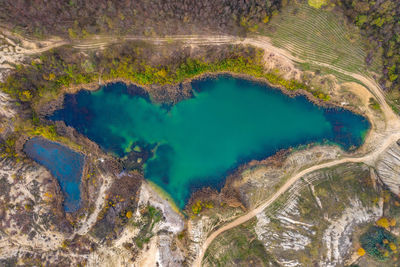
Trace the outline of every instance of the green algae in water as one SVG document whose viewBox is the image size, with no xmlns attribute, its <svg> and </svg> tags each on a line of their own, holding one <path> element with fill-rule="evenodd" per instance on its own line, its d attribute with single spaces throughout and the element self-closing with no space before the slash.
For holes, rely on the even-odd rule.
<svg viewBox="0 0 400 267">
<path fill-rule="evenodd" d="M 346 149 L 359 146 L 363 141 L 363 136 L 369 128 L 369 122 L 363 117 L 342 109 L 329 109 L 318 107 L 302 96 L 291 98 L 276 90 L 265 85 L 227 76 L 220 76 L 215 79 L 208 79 L 192 82 L 195 96 L 169 107 L 153 103 L 146 97 L 130 94 L 131 90 L 123 83 L 110 84 L 95 92 L 81 91 L 77 94 L 65 96 L 64 108 L 55 112 L 51 117 L 52 120 L 62 120 L 102 146 L 104 150 L 122 157 L 132 150 L 132 144 L 139 142 L 154 145 L 154 155 L 146 163 L 144 169 L 145 177 L 167 191 L 174 199 L 179 207 L 183 208 L 192 191 L 208 185 L 217 187 L 221 186 L 228 172 L 233 170 L 241 164 L 252 159 L 261 159 L 272 155 L 281 149 L 317 142 L 335 143 Z"/>
</svg>

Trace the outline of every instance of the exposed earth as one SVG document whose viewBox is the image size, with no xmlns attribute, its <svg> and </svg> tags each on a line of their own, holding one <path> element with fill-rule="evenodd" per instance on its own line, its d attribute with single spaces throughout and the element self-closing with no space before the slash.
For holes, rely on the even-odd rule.
<svg viewBox="0 0 400 267">
<path fill-rule="evenodd" d="M 269 266 L 397 266 L 400 255 L 400 227 L 397 223 L 400 217 L 400 120 L 393 95 L 380 80 L 382 76 L 373 70 L 353 71 L 338 64 L 306 57 L 287 46 L 279 46 L 274 38 L 258 30 L 252 30 L 247 21 L 247 34 L 227 30 L 231 24 L 220 26 L 222 32 L 205 31 L 198 34 L 163 35 L 102 32 L 78 38 L 64 35 L 35 37 L 28 32 L 17 32 L 5 24 L 0 29 L 0 82 L 3 90 L 0 94 L 0 125 L 1 147 L 0 174 L 0 266 Z M 94 92 L 104 85 L 123 81 L 132 95 L 138 95 L 158 104 L 171 107 L 194 96 L 191 81 L 211 77 L 222 73 L 267 84 L 290 96 L 304 95 L 309 101 L 327 108 L 342 108 L 366 117 L 371 126 L 362 145 L 347 151 L 334 144 L 312 144 L 281 150 L 271 157 L 244 162 L 229 172 L 220 189 L 205 187 L 193 192 L 184 208 L 178 207 L 169 193 L 147 179 L 144 169 L 157 148 L 136 143 L 122 158 L 108 152 L 83 133 L 60 121 L 47 120 L 49 115 L 62 107 L 66 94 L 74 94 L 84 89 Z M 65 209 L 65 191 L 51 168 L 46 168 L 23 152 L 27 140 L 37 136 L 66 147 L 85 158 L 80 185 L 80 208 L 71 212 Z M 213 67 L 206 68 L 214 62 L 228 62 L 232 59 L 247 60 L 250 69 Z M 176 81 L 168 75 L 182 71 L 182 65 L 189 67 L 192 63 L 205 69 Z M 18 81 L 30 81 L 35 87 L 40 80 L 37 92 L 26 89 L 14 95 L 9 89 Z M 126 72 L 136 76 L 128 58 L 131 53 L 137 53 L 139 69 L 145 70 L 142 78 L 118 75 Z M 59 65 L 78 77 L 75 81 L 63 84 L 58 71 Z M 310 7 L 331 12 L 329 2 L 310 1 Z M 111 75 L 107 64 L 114 65 L 117 75 Z M 91 75 L 76 74 L 73 65 Z M 307 3 L 287 3 L 281 6 L 294 5 L 299 8 Z M 277 11 L 262 23 L 279 16 Z M 149 77 L 157 78 L 159 82 L 148 82 Z"/>
</svg>

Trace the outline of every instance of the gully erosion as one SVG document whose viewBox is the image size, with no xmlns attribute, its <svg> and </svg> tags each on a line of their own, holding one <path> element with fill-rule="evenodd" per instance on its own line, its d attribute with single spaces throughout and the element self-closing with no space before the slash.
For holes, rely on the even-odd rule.
<svg viewBox="0 0 400 267">
<path fill-rule="evenodd" d="M 371 123 L 371 129 L 368 134 L 362 147 L 349 154 L 345 154 L 340 158 L 305 168 L 292 175 L 272 196 L 265 200 L 256 207 L 246 211 L 246 213 L 236 218 L 230 222 L 220 226 L 217 230 L 211 231 L 206 239 L 201 241 L 200 248 L 200 254 L 194 256 L 194 265 L 199 266 L 206 250 L 216 236 L 227 230 L 239 225 L 249 220 L 270 205 L 292 185 L 299 179 L 305 175 L 316 170 L 330 167 L 347 162 L 362 162 L 373 166 L 383 152 L 400 138 L 400 126 L 398 118 L 393 112 L 386 102 L 383 92 L 373 80 L 358 74 L 349 73 L 336 68 L 336 71 L 344 73 L 353 77 L 366 86 L 356 93 L 360 95 L 365 94 L 369 94 L 376 98 L 381 107 L 382 113 L 382 118 L 371 112 L 365 112 Z M 262 48 L 267 52 L 273 52 L 284 61 L 295 62 L 300 62 L 301 60 L 295 58 L 283 50 L 275 48 L 265 39 L 255 38 L 249 38 L 242 40 L 228 36 L 219 37 L 209 36 L 191 36 L 187 37 L 183 36 L 171 37 L 168 38 L 182 41 L 188 44 L 215 44 L 235 42 L 250 44 Z M 105 46 L 112 41 L 112 38 L 102 38 L 100 42 L 95 40 L 77 44 L 72 44 L 79 49 L 88 49 Z M 160 43 L 168 41 L 162 38 L 143 38 L 143 40 Z M 23 51 L 20 53 L 28 53 L 42 52 L 43 49 L 39 51 Z M 132 38 L 141 39 L 136 37 L 126 37 L 126 39 Z"/>
</svg>

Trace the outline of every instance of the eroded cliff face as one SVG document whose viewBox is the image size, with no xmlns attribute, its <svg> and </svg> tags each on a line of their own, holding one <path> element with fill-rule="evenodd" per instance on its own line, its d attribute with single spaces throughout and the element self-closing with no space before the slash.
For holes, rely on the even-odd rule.
<svg viewBox="0 0 400 267">
<path fill-rule="evenodd" d="M 400 193 L 400 140 L 388 148 L 380 157 L 377 161 L 376 166 L 376 172 L 379 178 L 383 183 L 389 187 L 389 188 L 394 194 L 399 195 Z"/>
<path fill-rule="evenodd" d="M 96 192 L 85 192 L 88 196 L 83 208 L 75 214 L 65 214 L 62 204 L 63 196 L 57 182 L 46 169 L 28 160 L 17 163 L 10 159 L 5 159 L 0 162 L 0 182 L 2 189 L 0 193 L 0 203 L 1 207 L 0 220 L 1 229 L 0 244 L 0 262 L 5 263 L 17 263 L 22 265 L 39 263 L 46 264 L 86 264 L 90 266 L 109 264 L 108 266 L 129 266 L 135 263 L 146 267 L 149 262 L 163 266 L 174 266 L 181 265 L 185 258 L 181 248 L 177 246 L 175 241 L 177 233 L 182 231 L 184 224 L 182 215 L 177 214 L 167 201 L 158 196 L 154 190 L 139 177 L 126 176 L 118 177 L 104 173 L 98 174 L 95 181 L 101 184 Z"/>
<path fill-rule="evenodd" d="M 373 188 L 365 189 L 371 195 L 364 195 L 362 190 L 349 190 L 346 186 L 360 186 L 355 183 L 367 184 L 369 178 L 369 168 L 364 165 L 360 167 L 348 165 L 350 166 L 341 166 L 336 170 L 316 172 L 306 176 L 303 180 L 298 181 L 289 191 L 282 207 L 275 210 L 269 210 L 257 216 L 257 224 L 255 228 L 258 237 L 265 245 L 267 250 L 275 255 L 278 262 L 285 266 L 305 266 L 316 263 L 320 266 L 335 266 L 342 265 L 352 252 L 353 244 L 351 240 L 352 234 L 358 226 L 364 223 L 373 222 L 382 216 L 383 212 L 382 200 L 371 205 L 373 198 L 378 196 L 377 192 L 373 191 Z M 310 259 L 306 259 L 309 253 L 313 255 Z M 341 183 L 344 185 L 336 185 L 332 183 Z"/>
<path fill-rule="evenodd" d="M 332 146 L 316 146 L 305 150 L 289 151 L 280 157 L 269 158 L 263 161 L 252 164 L 240 174 L 240 178 L 233 182 L 232 186 L 237 188 L 240 193 L 241 199 L 247 207 L 254 207 L 266 200 L 269 196 L 273 194 L 279 184 L 295 173 L 300 169 L 306 168 L 318 164 L 322 162 L 336 159 L 343 155 L 343 152 L 340 148 Z"/>
<path fill-rule="evenodd" d="M 23 54 L 21 54 L 22 50 L 21 46 L 18 44 L 16 40 L 13 40 L 8 36 L 2 33 L 0 33 L 0 81 L 4 80 L 6 76 L 8 71 L 7 70 L 12 68 L 11 64 L 18 62 L 21 62 L 24 58 Z"/>
<path fill-rule="evenodd" d="M 45 168 L 21 155 L 14 158 L 6 156 L 0 163 L 0 180 L 2 187 L 0 193 L 1 213 L 0 222 L 2 231 L 1 240 L 1 251 L 0 258 L 4 263 L 17 261 L 18 265 L 53 264 L 65 264 L 69 263 L 76 264 L 84 262 L 89 252 L 96 247 L 96 243 L 91 241 L 87 233 L 97 219 L 97 215 L 103 204 L 102 199 L 106 190 L 106 182 L 113 176 L 104 172 L 95 177 L 99 186 L 92 187 L 87 184 L 94 180 L 83 179 L 81 188 L 83 205 L 82 209 L 75 213 L 65 213 L 63 205 L 64 196 L 57 181 Z M 96 197 L 103 192 L 103 196 Z"/>
<path fill-rule="evenodd" d="M 188 222 L 187 237 L 189 241 L 188 250 L 188 261 L 190 262 L 197 256 L 202 245 L 209 234 L 217 229 L 219 225 L 222 225 L 242 215 L 247 211 L 252 209 L 272 196 L 279 186 L 286 180 L 301 169 L 326 161 L 333 160 L 338 158 L 344 153 L 338 147 L 328 146 L 314 146 L 306 150 L 290 151 L 282 151 L 273 157 L 260 161 L 253 161 L 241 168 L 229 177 L 224 188 L 219 195 L 211 194 L 209 198 L 198 196 L 202 202 L 213 201 L 214 207 L 210 209 L 205 209 L 196 215 L 192 215 Z M 288 249 L 292 246 L 296 247 L 296 237 L 302 237 L 295 233 L 292 238 L 289 233 L 287 243 L 287 247 L 282 247 L 279 249 Z M 225 195 L 232 196 L 237 195 L 237 199 L 241 201 L 243 205 L 230 205 L 229 198 Z M 294 207 L 293 210 L 286 210 L 289 215 L 292 211 L 295 216 L 297 211 Z M 195 199 L 190 205 L 195 205 Z M 256 238 L 249 236 L 249 239 Z M 299 240 L 299 242 L 304 242 L 304 240 Z M 221 248 L 216 248 L 213 250 L 218 250 Z M 223 253 L 219 256 L 223 258 Z M 221 251 L 225 251 L 222 247 Z"/>
</svg>

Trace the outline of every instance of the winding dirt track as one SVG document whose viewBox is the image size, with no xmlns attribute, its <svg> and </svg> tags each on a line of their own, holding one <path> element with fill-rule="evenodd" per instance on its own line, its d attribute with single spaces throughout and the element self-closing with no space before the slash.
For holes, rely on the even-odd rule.
<svg viewBox="0 0 400 267">
<path fill-rule="evenodd" d="M 193 266 L 201 266 L 201 264 L 204 254 L 208 247 L 217 236 L 226 231 L 246 222 L 254 217 L 259 213 L 269 206 L 291 187 L 292 185 L 302 177 L 312 172 L 326 168 L 332 167 L 339 164 L 348 163 L 373 162 L 379 155 L 400 138 L 400 132 L 389 135 L 383 144 L 379 146 L 379 148 L 372 153 L 362 157 L 354 158 L 345 158 L 321 164 L 313 166 L 302 171 L 293 176 L 288 180 L 285 183 L 276 193 L 265 202 L 256 208 L 250 211 L 244 215 L 227 224 L 213 232 L 211 235 L 209 235 L 203 244 L 199 255 L 193 263 Z"/>
<path fill-rule="evenodd" d="M 273 52 L 287 59 L 292 62 L 303 63 L 306 61 L 294 56 L 286 50 L 273 46 L 267 37 L 257 36 L 259 37 L 240 38 L 235 36 L 225 35 L 177 35 L 162 37 L 128 36 L 119 37 L 98 35 L 84 40 L 71 41 L 69 42 L 56 39 L 42 42 L 42 47 L 30 49 L 21 49 L 21 53 L 28 55 L 41 53 L 54 48 L 65 45 L 72 45 L 74 48 L 82 50 L 101 49 L 110 45 L 124 41 L 145 41 L 157 44 L 164 44 L 172 42 L 170 41 L 179 42 L 191 45 L 209 45 L 232 44 L 248 44 L 260 48 L 264 50 Z M 397 117 L 386 103 L 384 95 L 378 84 L 372 79 L 357 73 L 352 73 L 322 62 L 312 61 L 308 61 L 306 62 L 325 67 L 351 77 L 363 83 L 377 99 L 381 105 L 385 114 L 386 118 L 390 120 L 397 119 Z M 22 39 L 23 43 L 35 44 L 33 41 L 26 39 Z M 17 37 L 21 39 L 23 37 L 19 36 Z"/>
<path fill-rule="evenodd" d="M 374 144 L 375 149 L 371 152 L 361 157 L 348 157 L 317 165 L 305 169 L 290 177 L 278 191 L 262 204 L 211 233 L 202 245 L 199 254 L 193 261 L 193 266 L 201 266 L 202 261 L 204 254 L 208 247 L 217 236 L 226 231 L 248 221 L 269 206 L 284 193 L 298 180 L 305 175 L 315 171 L 345 163 L 354 163 L 361 162 L 369 164 L 373 164 L 378 157 L 392 144 L 400 138 L 400 121 L 398 117 L 392 110 L 387 103 L 383 92 L 377 83 L 372 79 L 357 73 L 351 73 L 325 63 L 313 61 L 312 62 L 306 61 L 313 64 L 329 68 L 333 70 L 354 78 L 364 84 L 367 88 L 376 98 L 380 105 L 386 121 L 386 129 L 384 133 L 379 133 L 379 141 Z M 248 44 L 276 54 L 292 62 L 296 62 L 300 63 L 305 61 L 295 57 L 287 51 L 273 46 L 266 37 L 255 37 L 242 39 L 232 36 L 200 36 L 192 35 L 188 36 L 176 35 L 177 36 L 159 37 L 126 36 L 124 37 L 96 36 L 82 41 L 66 42 L 62 41 L 48 42 L 44 47 L 33 49 L 23 49 L 20 53 L 28 55 L 43 52 L 50 49 L 67 44 L 71 45 L 75 48 L 80 50 L 101 49 L 111 44 L 120 42 L 126 40 L 148 41 L 156 44 L 164 44 L 172 41 L 176 41 L 191 45 L 208 45 L 231 44 Z"/>
<path fill-rule="evenodd" d="M 258 36 L 254 37 L 243 38 L 227 35 L 177 35 L 162 37 L 128 36 L 119 37 L 115 36 L 97 35 L 87 39 L 72 41 L 66 41 L 58 39 L 54 39 L 41 42 L 40 48 L 38 48 L 34 41 L 22 37 L 18 35 L 13 37 L 20 39 L 23 43 L 36 48 L 24 48 L 18 53 L 29 55 L 41 53 L 54 48 L 65 45 L 72 45 L 75 49 L 85 50 L 102 49 L 112 44 L 119 43 L 123 41 L 145 41 L 157 44 L 163 44 L 170 43 L 171 41 L 184 43 L 190 45 L 209 45 L 232 44 L 248 44 L 276 54 L 292 62 L 303 63 L 307 61 L 294 56 L 286 50 L 273 46 L 267 37 Z M 382 107 L 386 118 L 391 121 L 398 119 L 386 102 L 384 94 L 377 83 L 372 79 L 357 73 L 352 73 L 322 62 L 311 61 L 306 62 L 329 68 L 343 74 L 354 78 L 364 84 L 367 88 L 376 98 Z M 11 33 L 3 30 L 3 34 L 10 35 Z"/>
</svg>

